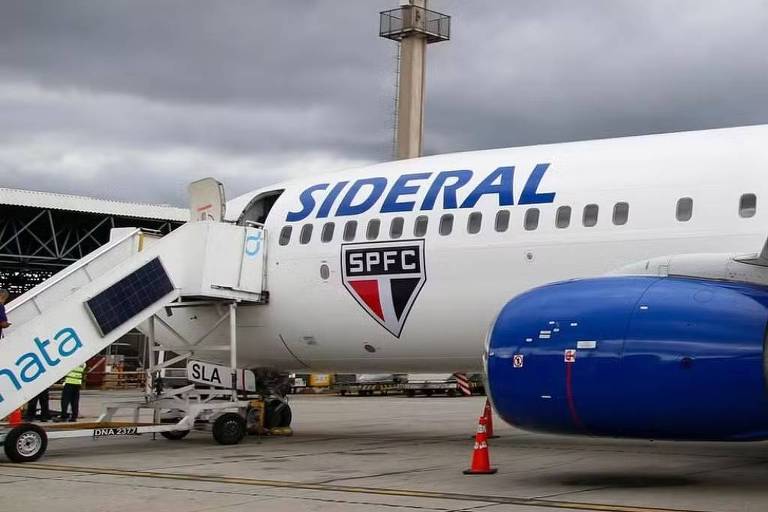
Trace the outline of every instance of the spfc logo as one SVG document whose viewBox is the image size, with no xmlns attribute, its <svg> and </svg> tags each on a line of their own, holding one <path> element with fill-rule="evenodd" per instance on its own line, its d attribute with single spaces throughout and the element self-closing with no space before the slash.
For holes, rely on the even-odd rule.
<svg viewBox="0 0 768 512">
<path fill-rule="evenodd" d="M 355 299 L 374 319 L 395 336 L 399 337 L 409 313 L 426 279 L 424 260 L 424 240 L 410 240 L 406 241 L 347 244 L 342 245 L 342 259 L 343 281 L 346 288 Z"/>
</svg>

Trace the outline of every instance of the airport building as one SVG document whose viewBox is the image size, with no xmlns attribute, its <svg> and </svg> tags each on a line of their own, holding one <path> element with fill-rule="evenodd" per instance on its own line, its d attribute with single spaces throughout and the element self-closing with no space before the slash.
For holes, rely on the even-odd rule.
<svg viewBox="0 0 768 512">
<path fill-rule="evenodd" d="M 112 228 L 121 227 L 138 227 L 166 234 L 189 219 L 189 210 L 170 206 L 108 200 L 82 196 L 4 188 L 0 188 L 0 288 L 8 288 L 13 297 L 18 296 L 107 242 Z"/>
</svg>

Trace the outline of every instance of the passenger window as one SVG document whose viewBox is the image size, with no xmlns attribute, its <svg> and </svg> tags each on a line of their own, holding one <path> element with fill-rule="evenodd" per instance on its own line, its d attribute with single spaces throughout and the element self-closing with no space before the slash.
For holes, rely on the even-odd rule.
<svg viewBox="0 0 768 512">
<path fill-rule="evenodd" d="M 308 244 L 311 239 L 313 228 L 313 224 L 305 224 L 301 229 L 299 242 L 302 244 Z"/>
<path fill-rule="evenodd" d="M 529 231 L 537 229 L 539 223 L 540 211 L 538 208 L 530 208 L 525 212 L 524 223 L 524 228 Z"/>
<path fill-rule="evenodd" d="M 583 225 L 586 227 L 592 227 L 596 225 L 598 220 L 599 207 L 595 204 L 590 204 L 585 207 L 583 213 Z"/>
<path fill-rule="evenodd" d="M 756 195 L 751 193 L 743 194 L 740 199 L 739 211 L 739 215 L 744 218 L 748 218 L 754 216 L 756 212 Z"/>
<path fill-rule="evenodd" d="M 556 214 L 556 227 L 561 229 L 569 227 L 570 223 L 572 210 L 570 206 L 562 206 L 557 209 Z"/>
<path fill-rule="evenodd" d="M 283 246 L 287 245 L 290 241 L 291 236 L 292 232 L 292 225 L 286 225 L 281 229 L 279 239 L 279 245 Z"/>
<path fill-rule="evenodd" d="M 390 237 L 394 239 L 400 238 L 403 234 L 404 220 L 402 217 L 396 217 L 392 219 L 390 226 Z"/>
<path fill-rule="evenodd" d="M 325 223 L 321 232 L 321 241 L 324 243 L 330 242 L 332 240 L 335 228 L 335 224 L 336 223 L 332 222 Z"/>
<path fill-rule="evenodd" d="M 470 234 L 474 234 L 478 233 L 481 229 L 482 225 L 482 212 L 472 212 L 469 216 L 467 226 L 467 230 Z"/>
<path fill-rule="evenodd" d="M 343 235 L 343 240 L 348 242 L 354 240 L 356 235 L 357 225 L 357 221 L 353 220 L 349 220 L 345 225 Z"/>
<path fill-rule="evenodd" d="M 443 236 L 449 235 L 452 231 L 454 218 L 453 214 L 443 214 L 440 220 L 439 229 L 439 234 Z"/>
<path fill-rule="evenodd" d="M 629 206 L 627 202 L 620 202 L 615 204 L 613 212 L 613 225 L 622 225 L 626 224 L 628 220 Z"/>
<path fill-rule="evenodd" d="M 374 240 L 379 237 L 380 225 L 380 219 L 371 219 L 367 225 L 366 234 L 366 238 L 369 240 Z"/>
<path fill-rule="evenodd" d="M 509 224 L 510 216 L 510 212 L 507 210 L 501 210 L 496 214 L 495 223 L 495 230 L 498 232 L 503 232 L 507 231 Z"/>
<path fill-rule="evenodd" d="M 428 216 L 421 215 L 416 218 L 414 226 L 414 236 L 420 237 L 425 235 L 427 231 L 428 223 Z"/>
<path fill-rule="evenodd" d="M 676 210 L 676 216 L 677 220 L 682 222 L 689 221 L 692 217 L 693 205 L 693 201 L 691 197 L 686 197 L 678 200 Z"/>
</svg>

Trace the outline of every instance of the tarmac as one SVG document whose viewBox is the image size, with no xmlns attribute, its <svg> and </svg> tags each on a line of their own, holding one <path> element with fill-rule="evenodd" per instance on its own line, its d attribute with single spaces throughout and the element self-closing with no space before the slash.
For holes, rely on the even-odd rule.
<svg viewBox="0 0 768 512">
<path fill-rule="evenodd" d="M 65 439 L 52 441 L 44 458 L 33 464 L 11 464 L 0 455 L 0 511 L 54 510 L 58 512 L 125 511 L 275 511 L 485 511 L 541 512 L 569 510 L 624 512 L 708 511 L 763 512 L 768 509 L 768 443 L 681 443 L 566 437 L 528 433 L 511 428 L 495 417 L 497 439 L 489 440 L 492 465 L 499 468 L 496 475 L 468 476 L 461 474 L 470 462 L 473 443 L 471 437 L 484 403 L 484 397 L 459 398 L 292 396 L 294 437 L 251 437 L 234 446 L 218 446 L 207 433 L 193 433 L 184 440 L 172 441 L 149 435 L 108 439 Z M 84 416 L 95 416 L 103 400 L 127 397 L 123 392 L 87 393 L 83 397 Z"/>
</svg>

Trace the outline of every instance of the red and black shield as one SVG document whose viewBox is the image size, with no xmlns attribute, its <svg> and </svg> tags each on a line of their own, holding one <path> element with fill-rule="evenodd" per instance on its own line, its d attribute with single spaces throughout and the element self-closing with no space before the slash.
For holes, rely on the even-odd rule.
<svg viewBox="0 0 768 512">
<path fill-rule="evenodd" d="M 426 281 L 423 240 L 406 240 L 408 241 L 342 244 L 341 263 L 344 286 L 369 315 L 395 336 L 399 337 L 409 313 L 421 289 Z"/>
</svg>

